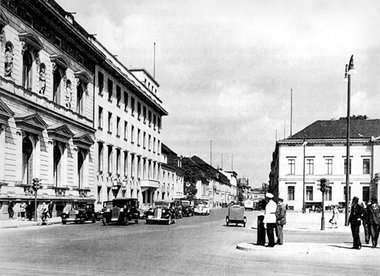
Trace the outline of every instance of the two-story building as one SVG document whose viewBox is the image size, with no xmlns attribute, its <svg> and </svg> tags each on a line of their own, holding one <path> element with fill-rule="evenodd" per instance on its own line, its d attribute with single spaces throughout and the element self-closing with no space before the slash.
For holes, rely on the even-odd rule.
<svg viewBox="0 0 380 276">
<path fill-rule="evenodd" d="M 322 200 L 322 194 L 319 190 L 319 181 L 322 177 L 327 179 L 330 187 L 325 195 L 326 205 L 344 205 L 345 201 L 346 187 L 346 117 L 338 120 L 323 120 L 317 121 L 287 139 L 277 141 L 271 166 L 269 190 L 277 196 L 282 197 L 291 209 L 302 210 L 304 202 L 306 208 L 316 205 L 320 205 Z M 350 161 L 349 172 L 350 176 L 349 191 L 349 199 L 356 195 L 361 201 L 366 201 L 373 195 L 379 195 L 377 186 L 380 168 L 380 145 L 376 137 L 380 136 L 380 120 L 370 120 L 363 116 L 351 118 Z"/>
</svg>

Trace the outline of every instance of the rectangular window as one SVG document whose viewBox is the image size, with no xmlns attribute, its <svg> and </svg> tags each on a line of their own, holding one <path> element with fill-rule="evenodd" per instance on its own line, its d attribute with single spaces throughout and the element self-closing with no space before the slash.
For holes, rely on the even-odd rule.
<svg viewBox="0 0 380 276">
<path fill-rule="evenodd" d="M 145 124 L 146 120 L 146 110 L 147 112 L 146 106 L 143 106 L 143 121 Z"/>
<path fill-rule="evenodd" d="M 149 128 L 151 126 L 152 116 L 152 114 L 150 110 L 148 112 L 148 118 Z"/>
<path fill-rule="evenodd" d="M 333 164 L 333 160 L 331 159 L 326 159 L 325 161 L 327 170 L 326 173 L 328 175 L 332 175 L 333 171 L 332 168 Z"/>
<path fill-rule="evenodd" d="M 116 94 L 117 102 L 117 106 L 120 107 L 121 99 L 121 90 L 120 86 L 116 86 Z"/>
<path fill-rule="evenodd" d="M 155 130 L 156 126 L 156 116 L 157 115 L 153 114 L 153 127 Z"/>
<path fill-rule="evenodd" d="M 159 116 L 157 116 L 157 122 L 158 128 L 160 131 L 161 127 L 161 117 Z"/>
<path fill-rule="evenodd" d="M 313 175 L 314 173 L 314 159 L 306 159 L 306 174 L 309 175 Z"/>
<path fill-rule="evenodd" d="M 124 140 L 127 140 L 128 134 L 128 124 L 125 120 L 124 122 Z"/>
<path fill-rule="evenodd" d="M 134 143 L 134 127 L 132 124 L 131 129 L 131 143 Z"/>
<path fill-rule="evenodd" d="M 370 198 L 369 199 L 369 194 L 370 190 L 369 186 L 363 186 L 362 189 L 362 198 L 364 203 L 368 202 Z"/>
<path fill-rule="evenodd" d="M 153 141 L 153 153 L 157 152 L 156 151 L 156 139 L 154 136 Z"/>
<path fill-rule="evenodd" d="M 128 93 L 124 91 L 124 111 L 126 111 L 127 113 L 128 107 Z"/>
<path fill-rule="evenodd" d="M 294 175 L 295 173 L 295 159 L 288 159 L 289 175 Z"/>
<path fill-rule="evenodd" d="M 132 116 L 134 116 L 135 108 L 135 100 L 132 96 L 131 99 L 131 110 Z"/>
<path fill-rule="evenodd" d="M 109 80 L 108 78 L 108 100 L 111 101 L 112 101 L 113 91 L 113 84 L 112 80 Z"/>
<path fill-rule="evenodd" d="M 120 149 L 116 149 L 116 173 L 119 177 L 120 176 L 121 166 L 121 151 Z"/>
<path fill-rule="evenodd" d="M 363 160 L 363 174 L 370 174 L 370 159 L 366 159 L 368 158 L 364 159 Z"/>
<path fill-rule="evenodd" d="M 137 108 L 138 118 L 140 121 L 141 117 L 141 103 L 139 102 L 137 104 Z"/>
<path fill-rule="evenodd" d="M 98 128 L 101 129 L 103 128 L 103 108 L 100 106 L 98 106 Z"/>
<path fill-rule="evenodd" d="M 108 112 L 108 133 L 111 134 L 112 134 L 112 127 L 113 129 L 112 120 L 112 113 L 110 112 Z"/>
<path fill-rule="evenodd" d="M 101 95 L 103 95 L 104 83 L 104 75 L 100 72 L 98 72 L 98 85 L 99 91 L 97 92 Z"/>
<path fill-rule="evenodd" d="M 157 140 L 157 153 L 160 154 L 161 152 L 161 145 L 160 140 Z"/>
<path fill-rule="evenodd" d="M 151 136 L 149 133 L 148 140 L 148 150 L 151 151 Z"/>
<path fill-rule="evenodd" d="M 141 142 L 141 132 L 139 128 L 137 130 L 137 146 L 140 146 Z"/>
<path fill-rule="evenodd" d="M 127 177 L 128 173 L 128 152 L 126 151 L 124 151 L 124 176 Z"/>
<path fill-rule="evenodd" d="M 139 156 L 137 156 L 137 178 L 141 178 L 141 157 Z"/>
<path fill-rule="evenodd" d="M 98 142 L 98 171 L 101 175 L 103 171 L 103 152 L 104 150 L 103 143 Z"/>
<path fill-rule="evenodd" d="M 344 195 L 343 201 L 345 201 L 346 195 L 346 186 L 344 186 L 343 196 Z M 348 197 L 349 195 L 349 200 L 351 200 L 351 186 L 349 186 L 349 194 Z"/>
<path fill-rule="evenodd" d="M 346 173 L 347 169 L 347 161 L 345 157 L 344 159 L 344 173 Z M 349 161 L 349 174 L 351 174 L 352 162 L 351 158 Z"/>
<path fill-rule="evenodd" d="M 294 198 L 295 192 L 295 187 L 293 186 L 288 186 L 288 201 L 292 201 L 296 198 Z"/>
<path fill-rule="evenodd" d="M 108 150 L 107 161 L 108 169 L 108 173 L 111 174 L 112 174 L 113 168 L 113 151 L 112 146 L 109 145 L 107 146 Z"/>
<path fill-rule="evenodd" d="M 131 176 L 132 178 L 135 177 L 135 155 L 133 154 L 131 154 Z"/>
<path fill-rule="evenodd" d="M 331 186 L 327 188 L 325 194 L 325 200 L 328 201 L 332 201 L 332 188 Z"/>
<path fill-rule="evenodd" d="M 103 187 L 99 186 L 97 188 L 97 202 L 100 203 L 101 201 L 101 196 L 102 188 Z"/>
<path fill-rule="evenodd" d="M 313 201 L 313 186 L 306 186 L 306 200 L 309 201 Z"/>
<path fill-rule="evenodd" d="M 143 135 L 143 147 L 145 150 L 146 146 L 146 133 L 144 130 Z"/>
<path fill-rule="evenodd" d="M 120 137 L 120 117 L 117 116 L 116 127 L 116 133 L 117 137 Z"/>
</svg>

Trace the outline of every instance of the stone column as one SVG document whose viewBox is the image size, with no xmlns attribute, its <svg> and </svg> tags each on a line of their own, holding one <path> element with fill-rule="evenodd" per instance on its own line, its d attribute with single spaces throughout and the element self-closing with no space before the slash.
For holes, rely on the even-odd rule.
<svg viewBox="0 0 380 276">
<path fill-rule="evenodd" d="M 25 136 L 25 135 L 24 131 L 20 130 L 19 129 L 16 133 L 15 141 L 16 145 L 15 144 L 16 150 L 15 158 L 16 162 L 16 172 L 22 172 L 20 173 L 16 173 L 15 176 L 15 181 L 18 182 L 22 182 L 23 172 L 23 156 L 22 152 L 23 148 L 23 139 Z"/>
<path fill-rule="evenodd" d="M 5 179 L 5 150 L 4 152 L 5 146 L 5 140 L 6 126 L 0 124 L 0 181 L 4 181 Z"/>
<path fill-rule="evenodd" d="M 73 171 L 69 172 L 73 177 L 73 185 L 71 186 L 79 188 L 79 183 L 78 166 L 78 158 L 79 150 L 78 146 L 73 146 L 72 149 L 72 153 L 73 167 L 72 165 Z"/>
<path fill-rule="evenodd" d="M 40 139 L 42 139 L 43 138 L 39 136 L 35 136 L 33 137 L 34 142 L 33 159 L 33 178 L 39 178 L 40 180 L 40 161 L 41 157 L 40 144 Z"/>
<path fill-rule="evenodd" d="M 48 184 L 54 185 L 54 175 L 53 171 L 54 149 L 55 142 L 49 139 L 47 143 L 48 160 L 48 164 L 47 179 Z"/>
</svg>

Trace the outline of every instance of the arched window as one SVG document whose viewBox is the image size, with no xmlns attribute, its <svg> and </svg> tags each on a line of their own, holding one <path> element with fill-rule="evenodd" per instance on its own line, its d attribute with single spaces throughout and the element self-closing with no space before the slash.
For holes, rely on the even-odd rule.
<svg viewBox="0 0 380 276">
<path fill-rule="evenodd" d="M 87 93 L 88 85 L 91 81 L 91 80 L 90 76 L 85 72 L 83 71 L 79 71 L 74 74 L 76 79 L 76 112 L 77 112 L 82 115 L 84 114 L 85 101 Z"/>
<path fill-rule="evenodd" d="M 64 91 L 65 88 L 67 93 L 68 89 L 68 88 L 71 89 L 71 80 L 70 83 L 70 87 L 68 87 L 68 83 L 66 79 L 66 71 L 69 66 L 68 67 L 69 62 L 66 59 L 66 58 L 61 55 L 53 55 L 51 57 L 53 73 L 53 87 L 52 100 L 57 104 L 61 104 Z M 67 101 L 66 99 L 66 103 L 67 105 Z"/>
<path fill-rule="evenodd" d="M 78 178 L 78 188 L 83 188 L 84 180 L 84 169 L 85 153 L 81 150 L 78 151 L 78 156 L 77 160 L 78 168 L 77 174 Z"/>
<path fill-rule="evenodd" d="M 79 114 L 83 114 L 84 112 L 84 85 L 82 81 L 79 81 L 78 85 L 77 86 L 77 97 L 76 106 L 76 110 Z"/>
<path fill-rule="evenodd" d="M 31 89 L 32 87 L 32 68 L 33 60 L 32 53 L 28 50 L 23 53 L 23 59 L 22 78 L 22 86 L 26 89 Z"/>
<path fill-rule="evenodd" d="M 22 182 L 25 184 L 32 184 L 33 174 L 33 145 L 29 137 L 27 136 L 23 138 L 22 149 Z"/>
<path fill-rule="evenodd" d="M 64 77 L 64 71 L 60 68 L 56 68 L 53 73 L 53 102 L 60 104 L 61 100 L 60 101 L 61 95 L 61 86 L 62 80 Z"/>
<path fill-rule="evenodd" d="M 53 167 L 54 185 L 56 187 L 60 187 L 61 181 L 61 175 L 62 171 L 61 166 L 62 153 L 58 143 L 54 145 L 54 154 Z"/>
</svg>

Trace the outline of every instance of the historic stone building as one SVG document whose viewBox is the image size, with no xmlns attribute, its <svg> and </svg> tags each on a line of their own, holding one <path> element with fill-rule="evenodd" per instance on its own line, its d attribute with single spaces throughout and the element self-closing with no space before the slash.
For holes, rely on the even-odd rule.
<svg viewBox="0 0 380 276">
<path fill-rule="evenodd" d="M 323 178 L 327 179 L 330 187 L 325 195 L 325 206 L 337 205 L 344 206 L 346 190 L 346 118 L 336 120 L 321 120 L 317 121 L 290 137 L 283 140 L 277 141 L 271 165 L 269 190 L 277 196 L 282 197 L 291 209 L 302 210 L 304 203 L 306 208 L 321 205 L 322 195 L 319 189 L 319 180 Z M 380 120 L 370 120 L 363 116 L 351 118 L 350 161 L 349 172 L 350 176 L 349 191 L 349 199 L 356 195 L 361 201 L 366 201 L 373 195 L 379 196 L 378 186 L 380 167 L 379 157 L 380 153 L 379 141 L 380 131 Z"/>
<path fill-rule="evenodd" d="M 26 1 L 4 0 L 1 2 L 0 19 L 0 196 L 1 218 L 7 217 L 8 202 L 14 201 L 16 213 L 19 201 L 30 200 L 34 198 L 31 186 L 33 180 L 39 181 L 42 187 L 38 192 L 38 202 L 51 200 L 55 201 L 55 211 L 59 214 L 65 203 L 76 200 L 87 201 L 94 200 L 95 167 L 94 134 L 94 88 L 95 64 L 104 59 L 104 55 L 91 43 L 90 36 L 74 21 L 73 17 L 53 1 Z"/>
</svg>

